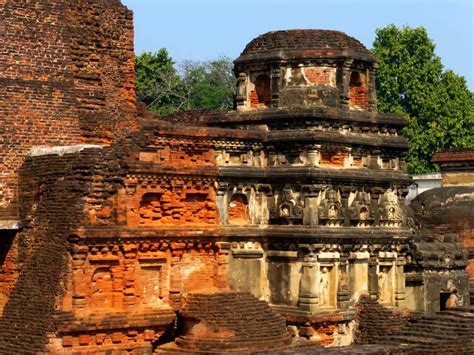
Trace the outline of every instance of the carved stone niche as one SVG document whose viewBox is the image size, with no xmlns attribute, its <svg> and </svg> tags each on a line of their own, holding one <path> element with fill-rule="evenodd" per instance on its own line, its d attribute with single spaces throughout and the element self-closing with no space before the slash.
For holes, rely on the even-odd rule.
<svg viewBox="0 0 474 355">
<path fill-rule="evenodd" d="M 280 192 L 277 205 L 272 214 L 272 219 L 276 219 L 282 224 L 302 224 L 304 206 L 302 202 L 297 195 L 290 186 L 285 186 Z"/>
<path fill-rule="evenodd" d="M 334 308 L 337 304 L 337 291 L 339 274 L 338 276 L 339 269 L 338 265 L 340 257 L 340 253 L 335 250 L 337 246 L 333 246 L 330 251 L 326 251 L 318 253 L 318 259 L 320 267 L 320 280 L 319 284 L 320 292 L 319 298 L 320 306 L 325 308 L 329 307 Z"/>
<path fill-rule="evenodd" d="M 339 193 L 333 189 L 329 189 L 325 191 L 324 197 L 321 201 L 319 208 L 319 221 L 322 225 L 329 226 L 340 226 L 344 223 L 345 212 L 341 203 Z"/>
<path fill-rule="evenodd" d="M 389 188 L 380 198 L 379 203 L 379 207 L 380 225 L 384 227 L 401 227 L 402 225 L 405 213 L 399 201 L 397 192 L 395 189 Z"/>
<path fill-rule="evenodd" d="M 370 208 L 370 196 L 367 192 L 363 191 L 358 191 L 356 194 L 354 199 L 350 206 L 350 217 L 351 225 L 359 227 L 367 227 L 373 224 L 375 217 L 374 211 Z"/>
<path fill-rule="evenodd" d="M 235 192 L 231 197 L 227 208 L 228 216 L 228 223 L 234 225 L 245 225 L 249 223 L 249 206 L 248 208 L 249 203 L 248 198 L 245 194 L 240 192 Z"/>
</svg>

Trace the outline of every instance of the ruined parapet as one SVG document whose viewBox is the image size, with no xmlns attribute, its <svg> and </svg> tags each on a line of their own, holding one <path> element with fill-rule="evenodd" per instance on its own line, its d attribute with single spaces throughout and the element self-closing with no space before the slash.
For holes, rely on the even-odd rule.
<svg viewBox="0 0 474 355">
<path fill-rule="evenodd" d="M 410 203 L 418 229 L 418 237 L 413 250 L 413 257 L 408 264 L 407 285 L 410 289 L 411 300 L 410 307 L 416 309 L 425 303 L 427 308 L 432 312 L 445 308 L 449 297 L 454 293 L 457 306 L 469 304 L 468 277 L 471 285 L 471 300 L 473 296 L 474 272 L 474 246 L 473 242 L 474 218 L 474 187 L 464 186 L 450 186 L 428 190 L 419 195 Z M 420 273 L 420 267 L 427 272 Z M 413 272 L 419 274 L 414 277 Z"/>
</svg>

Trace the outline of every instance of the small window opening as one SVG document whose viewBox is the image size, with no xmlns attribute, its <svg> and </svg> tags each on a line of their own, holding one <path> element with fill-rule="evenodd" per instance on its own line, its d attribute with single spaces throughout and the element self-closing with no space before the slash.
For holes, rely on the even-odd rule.
<svg viewBox="0 0 474 355">
<path fill-rule="evenodd" d="M 250 92 L 250 103 L 252 108 L 256 108 L 269 107 L 271 102 L 270 78 L 266 75 L 262 74 L 256 78 L 255 83 L 255 91 Z"/>
<path fill-rule="evenodd" d="M 447 302 L 452 293 L 448 292 L 441 292 L 440 295 L 440 311 L 443 311 L 447 309 Z"/>
<path fill-rule="evenodd" d="M 351 75 L 349 85 L 350 89 L 350 93 L 349 106 L 355 108 L 366 109 L 367 103 L 367 89 L 365 85 L 362 77 L 360 73 L 354 70 Z"/>
</svg>

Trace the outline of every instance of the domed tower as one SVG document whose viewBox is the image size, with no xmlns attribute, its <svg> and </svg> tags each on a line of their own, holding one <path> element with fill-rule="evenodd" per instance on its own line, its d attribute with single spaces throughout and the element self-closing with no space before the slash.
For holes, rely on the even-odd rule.
<svg viewBox="0 0 474 355">
<path fill-rule="evenodd" d="M 242 111 L 269 108 L 301 108 L 330 107 L 347 108 L 353 110 L 376 111 L 375 73 L 377 66 L 376 59 L 359 41 L 339 31 L 311 29 L 313 30 L 289 30 L 268 32 L 253 39 L 235 61 L 235 72 L 238 79 L 237 110 Z"/>
</svg>

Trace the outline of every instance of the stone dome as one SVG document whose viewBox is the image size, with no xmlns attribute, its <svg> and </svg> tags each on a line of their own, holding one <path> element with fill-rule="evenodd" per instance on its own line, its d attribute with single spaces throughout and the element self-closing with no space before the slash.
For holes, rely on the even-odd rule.
<svg viewBox="0 0 474 355">
<path fill-rule="evenodd" d="M 373 62 L 377 61 L 370 51 L 366 49 L 362 43 L 340 31 L 331 30 L 309 29 L 303 30 L 285 30 L 268 32 L 257 37 L 248 44 L 235 63 L 251 61 L 268 60 L 289 60 L 299 58 L 351 58 L 364 61 Z"/>
</svg>

